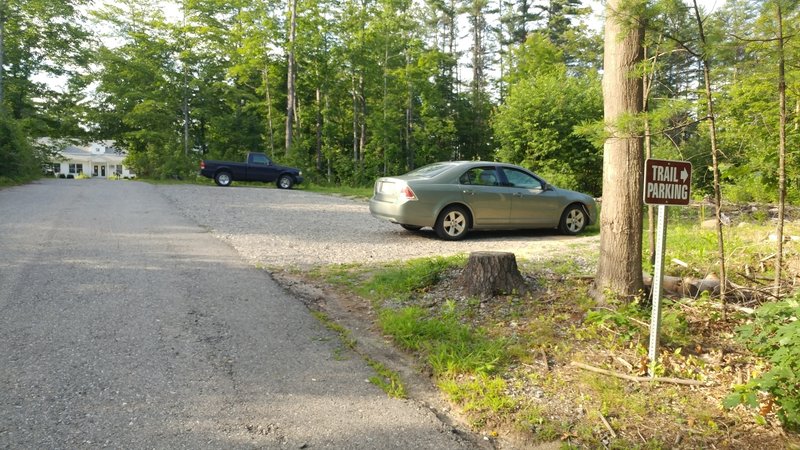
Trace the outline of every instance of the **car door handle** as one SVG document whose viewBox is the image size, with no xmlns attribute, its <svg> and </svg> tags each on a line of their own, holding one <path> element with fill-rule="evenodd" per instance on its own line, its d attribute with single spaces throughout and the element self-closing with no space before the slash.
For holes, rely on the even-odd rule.
<svg viewBox="0 0 800 450">
<path fill-rule="evenodd" d="M 519 192 L 516 192 L 512 194 L 515 198 L 516 197 L 522 198 L 524 196 L 523 194 Z"/>
<path fill-rule="evenodd" d="M 474 195 L 474 191 L 470 190 L 462 190 L 463 194 L 468 195 Z"/>
</svg>

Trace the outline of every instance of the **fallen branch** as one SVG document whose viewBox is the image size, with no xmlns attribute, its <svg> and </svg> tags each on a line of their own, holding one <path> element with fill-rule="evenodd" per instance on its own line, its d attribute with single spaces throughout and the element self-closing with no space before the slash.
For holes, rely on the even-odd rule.
<svg viewBox="0 0 800 450">
<path fill-rule="evenodd" d="M 747 315 L 754 315 L 754 309 L 733 304 L 709 303 L 712 308 L 721 310 L 726 309 L 732 309 Z"/>
<path fill-rule="evenodd" d="M 698 298 L 701 294 L 706 293 L 711 297 L 719 297 L 720 293 L 720 281 L 713 274 L 701 279 L 690 277 L 680 277 L 664 275 L 662 281 L 662 285 L 663 292 L 667 294 L 684 298 Z M 726 298 L 729 303 L 734 302 L 759 302 L 769 297 L 776 297 L 771 292 L 772 287 L 765 287 L 761 289 L 745 287 L 731 282 L 726 282 Z M 643 273 L 643 282 L 646 288 L 652 289 L 653 280 L 650 275 Z M 747 279 L 753 280 L 753 276 Z"/>
<path fill-rule="evenodd" d="M 614 371 L 604 369 L 578 362 L 572 360 L 571 365 L 576 367 L 593 372 L 616 377 L 636 382 L 651 382 L 668 383 L 692 386 L 710 386 L 714 383 L 694 380 L 665 377 L 648 377 L 634 376 Z"/>
<path fill-rule="evenodd" d="M 610 433 L 612 438 L 617 438 L 617 435 L 604 416 L 600 411 L 599 414 L 602 422 Z"/>
<path fill-rule="evenodd" d="M 633 365 L 628 362 L 624 359 L 620 357 L 615 357 L 615 360 L 621 364 L 625 367 L 630 371 L 634 370 L 633 369 Z"/>
<path fill-rule="evenodd" d="M 673 258 L 672 261 L 674 263 L 685 268 L 689 268 L 689 267 L 688 263 L 685 262 L 676 258 Z"/>
</svg>

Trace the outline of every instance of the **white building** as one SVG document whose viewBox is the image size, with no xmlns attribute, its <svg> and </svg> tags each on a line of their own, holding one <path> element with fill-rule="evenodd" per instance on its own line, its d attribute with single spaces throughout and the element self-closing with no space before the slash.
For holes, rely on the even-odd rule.
<svg viewBox="0 0 800 450">
<path fill-rule="evenodd" d="M 75 145 L 68 143 L 63 144 L 50 164 L 45 167 L 45 172 L 61 178 L 73 178 L 81 174 L 93 177 L 105 178 L 114 176 L 122 178 L 133 178 L 137 175 L 122 163 L 127 154 L 114 146 L 114 141 L 100 141 L 82 145 Z"/>
</svg>

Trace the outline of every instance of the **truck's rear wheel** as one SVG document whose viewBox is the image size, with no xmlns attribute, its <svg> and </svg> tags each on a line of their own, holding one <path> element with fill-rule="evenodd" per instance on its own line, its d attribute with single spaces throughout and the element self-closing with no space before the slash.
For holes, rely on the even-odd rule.
<svg viewBox="0 0 800 450">
<path fill-rule="evenodd" d="M 232 177 L 230 173 L 226 171 L 221 171 L 216 174 L 214 178 L 215 182 L 219 186 L 224 186 L 222 187 L 230 186 L 232 182 Z"/>
</svg>

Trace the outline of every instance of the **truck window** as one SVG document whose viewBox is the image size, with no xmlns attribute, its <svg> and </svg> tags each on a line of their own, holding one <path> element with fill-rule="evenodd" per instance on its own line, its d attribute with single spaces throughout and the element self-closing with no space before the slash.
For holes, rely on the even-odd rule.
<svg viewBox="0 0 800 450">
<path fill-rule="evenodd" d="M 252 154 L 251 157 L 251 164 L 269 165 L 271 163 L 270 162 L 266 155 L 262 154 Z"/>
</svg>

